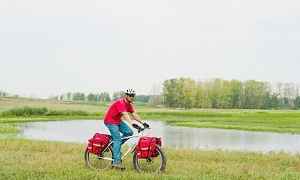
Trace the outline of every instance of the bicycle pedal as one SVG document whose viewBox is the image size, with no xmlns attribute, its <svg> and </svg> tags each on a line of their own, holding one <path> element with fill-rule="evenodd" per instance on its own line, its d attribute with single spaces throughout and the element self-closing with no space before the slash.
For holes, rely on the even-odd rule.
<svg viewBox="0 0 300 180">
<path fill-rule="evenodd" d="M 152 162 L 152 159 L 151 158 L 147 158 L 146 161 L 148 162 Z"/>
<path fill-rule="evenodd" d="M 99 159 L 102 159 L 104 156 L 102 153 L 96 157 Z"/>
</svg>

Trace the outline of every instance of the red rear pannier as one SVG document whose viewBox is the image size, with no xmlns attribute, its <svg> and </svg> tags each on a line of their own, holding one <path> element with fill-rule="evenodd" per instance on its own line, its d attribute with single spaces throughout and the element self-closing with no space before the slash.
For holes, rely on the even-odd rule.
<svg viewBox="0 0 300 180">
<path fill-rule="evenodd" d="M 141 137 L 139 140 L 139 141 L 136 148 L 138 158 L 141 159 L 145 159 L 151 157 L 157 157 L 159 154 L 158 150 L 156 145 L 161 146 L 161 138 L 153 137 Z"/>
<path fill-rule="evenodd" d="M 111 136 L 107 134 L 105 134 L 95 133 L 93 137 L 92 138 L 88 140 L 88 144 L 87 149 L 89 153 L 94 153 L 92 154 L 100 155 L 105 148 L 106 148 L 109 143 L 111 139 Z"/>
</svg>

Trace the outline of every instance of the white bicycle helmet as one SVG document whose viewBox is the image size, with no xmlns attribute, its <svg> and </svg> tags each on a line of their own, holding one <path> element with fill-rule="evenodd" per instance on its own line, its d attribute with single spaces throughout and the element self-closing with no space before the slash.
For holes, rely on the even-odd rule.
<svg viewBox="0 0 300 180">
<path fill-rule="evenodd" d="M 126 95 L 131 96 L 135 96 L 136 94 L 134 90 L 132 89 L 127 89 L 125 92 Z"/>
</svg>

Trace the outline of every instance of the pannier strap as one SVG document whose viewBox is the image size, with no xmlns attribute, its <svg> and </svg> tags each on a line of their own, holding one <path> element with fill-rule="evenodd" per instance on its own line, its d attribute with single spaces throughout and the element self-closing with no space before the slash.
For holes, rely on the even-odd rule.
<svg viewBox="0 0 300 180">
<path fill-rule="evenodd" d="M 105 145 L 97 144 L 93 143 L 93 146 L 99 147 L 103 147 Z"/>
</svg>

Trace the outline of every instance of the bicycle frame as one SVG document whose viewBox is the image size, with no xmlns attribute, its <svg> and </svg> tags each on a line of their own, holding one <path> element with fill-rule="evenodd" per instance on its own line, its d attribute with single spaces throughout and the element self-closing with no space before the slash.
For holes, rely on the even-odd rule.
<svg viewBox="0 0 300 180">
<path fill-rule="evenodd" d="M 121 158 L 121 160 L 124 160 L 129 153 L 134 151 L 137 145 L 137 141 L 131 146 L 129 146 L 127 150 Z M 142 131 L 137 134 L 130 136 L 122 138 L 120 139 L 122 140 L 126 139 L 127 140 L 124 144 L 130 139 L 134 138 L 138 138 L 137 139 L 145 134 L 144 133 L 143 131 L 146 129 L 143 129 Z M 99 159 L 110 160 L 108 161 L 113 161 L 113 159 L 111 158 L 103 157 L 99 157 Z M 104 151 L 112 145 L 113 141 L 111 141 L 103 151 Z M 122 143 L 121 145 L 123 145 Z"/>
</svg>

